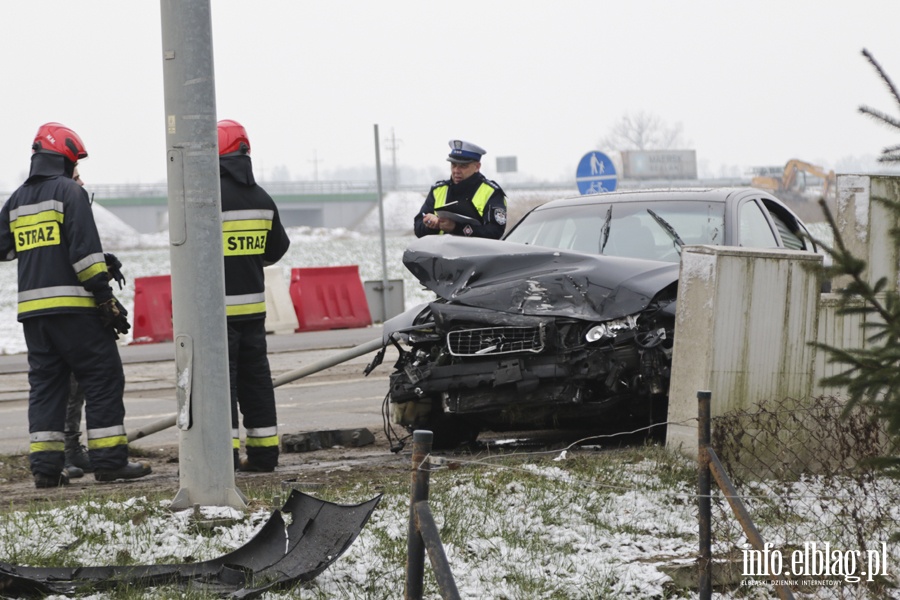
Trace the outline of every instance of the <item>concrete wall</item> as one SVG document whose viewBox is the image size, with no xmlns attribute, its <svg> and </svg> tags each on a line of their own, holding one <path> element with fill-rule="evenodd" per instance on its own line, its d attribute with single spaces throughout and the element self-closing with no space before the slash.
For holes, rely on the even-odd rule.
<svg viewBox="0 0 900 600">
<path fill-rule="evenodd" d="M 868 267 L 866 273 L 867 279 L 871 284 L 883 277 L 888 278 L 888 288 L 898 289 L 898 269 L 900 262 L 897 249 L 890 238 L 889 230 L 898 224 L 884 205 L 885 201 L 900 202 L 900 177 L 853 175 L 840 175 L 837 181 L 837 213 L 835 217 L 838 228 L 849 250 L 856 256 L 867 261 Z M 843 287 L 847 280 L 838 280 L 837 285 Z"/>
<path fill-rule="evenodd" d="M 712 391 L 712 415 L 721 415 L 733 409 L 749 408 L 772 398 L 800 398 L 809 396 L 814 382 L 815 348 L 808 344 L 817 338 L 818 301 L 820 285 L 815 273 L 803 268 L 805 264 L 811 267 L 822 261 L 820 256 L 783 251 L 762 251 L 728 247 L 697 246 L 684 248 L 679 286 L 668 421 L 681 424 L 667 426 L 667 446 L 681 446 L 693 454 L 697 446 L 697 391 Z"/>
<path fill-rule="evenodd" d="M 763 251 L 724 247 L 697 246 L 684 248 L 680 276 L 668 421 L 667 445 L 696 456 L 697 445 L 697 391 L 708 390 L 712 393 L 712 416 L 719 416 L 733 409 L 752 408 L 772 401 L 782 408 L 788 398 L 802 406 L 806 399 L 823 394 L 840 395 L 842 390 L 822 388 L 818 381 L 842 367 L 829 363 L 825 354 L 814 347 L 815 342 L 851 348 L 864 345 L 863 316 L 837 316 L 838 295 L 820 293 L 820 283 L 811 268 L 821 257 L 781 251 Z M 835 218 L 842 236 L 857 256 L 870 264 L 867 274 L 872 280 L 885 276 L 896 290 L 900 268 L 895 247 L 887 232 L 896 222 L 875 198 L 900 202 L 900 177 L 838 176 L 838 212 Z"/>
</svg>

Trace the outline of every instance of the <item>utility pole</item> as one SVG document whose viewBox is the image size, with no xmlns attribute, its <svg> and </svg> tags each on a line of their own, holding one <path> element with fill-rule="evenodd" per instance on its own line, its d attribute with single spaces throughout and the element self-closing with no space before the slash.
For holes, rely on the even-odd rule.
<svg viewBox="0 0 900 600">
<path fill-rule="evenodd" d="M 392 126 L 390 138 L 386 139 L 384 143 L 388 144 L 386 149 L 390 151 L 392 156 L 392 182 L 391 189 L 395 192 L 398 188 L 399 180 L 397 166 L 397 151 L 399 144 L 403 140 L 397 140 L 395 136 L 393 127 Z"/>
<path fill-rule="evenodd" d="M 374 124 L 374 133 L 377 189 L 378 200 L 381 248 L 382 256 L 382 284 L 381 288 L 382 296 L 382 305 L 381 323 L 387 322 L 389 285 L 387 275 L 387 261 L 384 219 L 383 196 L 381 170 L 381 162 L 379 144 L 379 126 Z"/>
<path fill-rule="evenodd" d="M 314 148 L 314 157 L 307 162 L 313 163 L 314 167 L 314 182 L 318 182 L 318 162 L 324 162 L 324 159 L 318 159 L 317 152 Z"/>
<path fill-rule="evenodd" d="M 177 422 L 179 429 L 179 466 L 180 488 L 170 507 L 179 510 L 198 505 L 246 507 L 246 499 L 235 486 L 232 450 L 230 391 L 228 363 L 217 124 L 213 62 L 210 0 L 161 0 L 162 49 L 163 53 L 170 253 L 176 378 Z"/>
</svg>

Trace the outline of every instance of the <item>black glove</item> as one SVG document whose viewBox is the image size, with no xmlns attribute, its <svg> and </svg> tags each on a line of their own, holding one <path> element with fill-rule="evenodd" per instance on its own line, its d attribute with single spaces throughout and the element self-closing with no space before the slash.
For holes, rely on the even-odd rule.
<svg viewBox="0 0 900 600">
<path fill-rule="evenodd" d="M 116 280 L 121 291 L 125 282 L 125 278 L 121 271 L 122 264 L 114 254 L 110 253 L 105 253 L 104 255 L 107 268 L 110 278 Z"/>
<path fill-rule="evenodd" d="M 97 306 L 100 311 L 101 319 L 104 327 L 110 328 L 117 334 L 127 334 L 131 327 L 127 319 L 128 312 L 119 302 L 115 297 L 113 297 Z M 119 335 L 116 335 L 117 340 Z"/>
</svg>

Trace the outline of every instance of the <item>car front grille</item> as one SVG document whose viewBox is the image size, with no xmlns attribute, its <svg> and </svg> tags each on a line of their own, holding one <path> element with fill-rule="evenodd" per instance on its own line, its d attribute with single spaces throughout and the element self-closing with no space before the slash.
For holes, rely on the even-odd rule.
<svg viewBox="0 0 900 600">
<path fill-rule="evenodd" d="M 473 356 L 493 354 L 505 354 L 523 352 L 539 353 L 543 350 L 545 337 L 543 325 L 532 327 L 499 327 L 472 329 L 451 331 L 447 336 L 447 343 L 450 353 L 455 356 Z"/>
</svg>

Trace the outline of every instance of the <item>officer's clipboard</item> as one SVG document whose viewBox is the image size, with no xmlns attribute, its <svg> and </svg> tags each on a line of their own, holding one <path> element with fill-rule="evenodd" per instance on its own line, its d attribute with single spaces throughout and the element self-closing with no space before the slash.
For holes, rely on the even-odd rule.
<svg viewBox="0 0 900 600">
<path fill-rule="evenodd" d="M 440 218 L 448 219 L 461 224 L 467 224 L 476 225 L 481 224 L 481 222 L 471 217 L 450 211 L 438 210 L 434 213 Z"/>
</svg>

